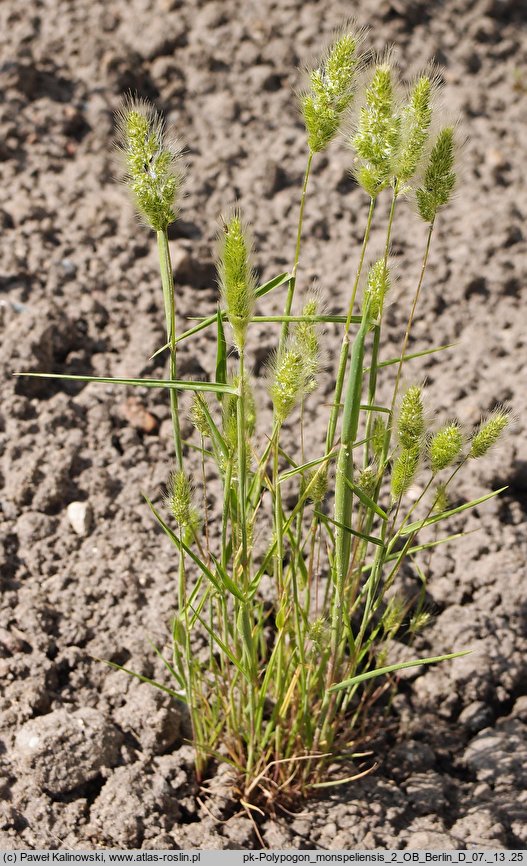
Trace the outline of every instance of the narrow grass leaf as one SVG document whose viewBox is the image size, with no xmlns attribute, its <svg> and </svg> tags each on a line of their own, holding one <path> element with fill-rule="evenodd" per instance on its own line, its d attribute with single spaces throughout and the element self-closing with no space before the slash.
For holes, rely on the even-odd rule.
<svg viewBox="0 0 527 866">
<path fill-rule="evenodd" d="M 327 691 L 334 692 L 348 688 L 367 680 L 404 669 L 442 662 L 448 660 L 462 657 L 472 652 L 471 649 L 457 652 L 446 654 L 440 656 L 423 658 L 406 662 L 401 662 L 371 671 L 366 672 L 331 686 Z"/>
<path fill-rule="evenodd" d="M 206 418 L 210 435 L 214 448 L 218 455 L 221 455 L 224 461 L 228 461 L 229 449 L 227 443 L 217 426 L 211 414 L 206 400 L 203 400 L 202 406 L 202 410 Z"/>
<path fill-rule="evenodd" d="M 348 320 L 346 316 L 340 315 L 280 315 L 253 315 L 250 319 L 250 323 L 281 323 L 296 324 L 300 323 L 323 324 L 345 324 Z M 191 321 L 199 321 L 203 326 L 206 322 L 211 325 L 211 317 L 195 316 L 186 317 Z M 354 324 L 360 324 L 362 318 L 356 315 L 351 317 L 350 321 Z M 226 314 L 221 311 L 222 322 L 226 320 Z M 166 344 L 160 351 L 169 347 L 170 344 Z"/>
<path fill-rule="evenodd" d="M 232 595 L 236 596 L 239 600 L 245 602 L 246 598 L 235 582 L 230 577 L 217 558 L 211 553 L 211 558 L 222 582 Z"/>
<path fill-rule="evenodd" d="M 406 362 L 415 359 L 436 353 L 456 347 L 455 343 L 450 344 L 446 344 L 406 355 L 393 358 L 380 362 L 376 365 L 378 369 Z"/>
<path fill-rule="evenodd" d="M 432 516 L 422 521 L 416 521 L 402 528 L 399 533 L 402 536 L 407 536 L 421 529 L 439 522 L 464 511 L 475 507 L 499 495 L 507 489 L 507 485 L 503 487 L 472 501 Z"/>
<path fill-rule="evenodd" d="M 315 514 L 326 521 L 328 521 L 339 529 L 363 540 L 381 547 L 383 547 L 384 543 L 381 538 L 371 536 L 356 530 L 322 513 L 315 509 Z"/>
<path fill-rule="evenodd" d="M 360 404 L 360 409 L 364 411 L 372 412 L 376 412 L 390 414 L 391 410 L 390 408 L 378 405 L 372 404 Z"/>
<path fill-rule="evenodd" d="M 360 501 L 368 508 L 373 511 L 384 520 L 388 520 L 388 516 L 384 510 L 356 484 L 348 478 L 346 477 L 345 481 L 350 488 L 357 496 Z"/>
<path fill-rule="evenodd" d="M 194 615 L 219 647 L 225 654 L 236 668 L 248 682 L 250 682 L 250 678 L 244 669 L 241 663 L 230 649 L 219 636 L 200 615 L 198 612 L 193 610 Z"/>
<path fill-rule="evenodd" d="M 300 474 L 308 470 L 324 463 L 335 457 L 337 452 L 334 451 L 321 457 L 298 466 L 291 470 L 282 474 L 279 478 L 279 485 L 298 474 Z"/>
<path fill-rule="evenodd" d="M 417 545 L 409 548 L 406 555 L 410 556 L 411 555 L 458 539 L 469 535 L 480 530 L 475 529 L 468 532 L 463 532 L 455 533 L 445 537 Z M 385 562 L 393 561 L 397 559 L 401 551 L 398 551 L 385 556 Z M 373 564 L 369 564 L 362 570 L 368 570 Z"/>
<path fill-rule="evenodd" d="M 334 324 L 345 324 L 347 321 L 347 317 L 340 315 L 315 315 L 311 316 L 293 315 L 271 315 L 267 316 L 261 315 L 256 315 L 251 318 L 251 323 L 293 323 Z M 351 323 L 358 324 L 362 321 L 360 316 L 352 316 Z"/>
<path fill-rule="evenodd" d="M 101 377 L 63 374 L 59 374 L 28 372 L 15 372 L 14 376 L 85 382 L 95 382 L 104 384 L 121 385 L 150 388 L 164 388 L 184 391 L 203 392 L 237 395 L 237 388 L 217 382 L 196 382 L 185 380 L 163 380 L 144 378 Z"/>
<path fill-rule="evenodd" d="M 221 313 L 218 308 L 217 315 L 217 342 L 216 365 L 216 382 L 223 384 L 227 384 L 227 346 Z M 218 399 L 221 403 L 222 398 L 222 394 L 217 394 Z"/>
<path fill-rule="evenodd" d="M 173 678 L 177 681 L 180 686 L 180 688 L 184 688 L 184 683 L 183 681 L 171 663 L 164 657 L 162 653 L 156 645 L 149 639 L 149 643 L 155 653 L 169 672 Z"/>
<path fill-rule="evenodd" d="M 176 699 L 186 702 L 186 696 L 152 679 L 131 670 L 114 662 L 103 659 L 97 657 L 93 657 L 95 661 L 100 662 L 112 668 L 123 672 L 135 678 L 144 683 L 151 685 Z"/>
<path fill-rule="evenodd" d="M 256 289 L 255 293 L 257 297 L 261 297 L 269 293 L 274 289 L 279 287 L 285 283 L 290 281 L 291 276 L 287 271 L 276 276 L 262 285 Z"/>
</svg>

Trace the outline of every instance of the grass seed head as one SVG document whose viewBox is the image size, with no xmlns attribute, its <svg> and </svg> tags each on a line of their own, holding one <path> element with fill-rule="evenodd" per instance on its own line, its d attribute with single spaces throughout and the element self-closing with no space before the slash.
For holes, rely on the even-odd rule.
<svg viewBox="0 0 527 866">
<path fill-rule="evenodd" d="M 223 399 L 223 435 L 228 447 L 231 456 L 236 466 L 238 441 L 238 420 L 239 398 L 232 394 L 226 394 Z M 245 420 L 245 425 L 244 429 L 247 443 L 253 435 L 256 425 L 256 406 L 253 391 L 249 379 L 245 375 L 244 380 Z M 240 382 L 239 376 L 233 376 L 229 384 L 238 389 Z M 246 448 L 247 470 L 250 464 L 250 449 Z"/>
<path fill-rule="evenodd" d="M 309 89 L 301 97 L 301 107 L 308 138 L 308 146 L 313 154 L 325 149 L 339 131 L 343 114 L 352 101 L 355 72 L 359 61 L 358 48 L 361 35 L 351 31 L 342 34 L 333 44 L 321 64 L 309 73 Z"/>
<path fill-rule="evenodd" d="M 400 146 L 401 122 L 395 97 L 392 65 L 388 59 L 374 68 L 373 74 L 365 95 L 365 102 L 360 111 L 357 131 L 351 140 L 351 144 L 359 159 L 359 166 L 356 172 L 357 181 L 373 199 L 391 182 L 393 175 L 393 159 Z"/>
<path fill-rule="evenodd" d="M 425 430 L 424 410 L 422 398 L 422 387 L 415 385 L 411 385 L 407 390 L 402 398 L 397 427 L 397 432 L 399 440 L 404 449 L 411 450 L 418 450 L 422 442 Z"/>
<path fill-rule="evenodd" d="M 471 445 L 469 455 L 470 457 L 477 458 L 484 456 L 498 441 L 510 422 L 510 412 L 506 409 L 500 407 L 494 410 L 486 419 L 482 421 L 471 439 Z"/>
<path fill-rule="evenodd" d="M 395 637 L 400 628 L 405 616 L 407 609 L 407 604 L 404 599 L 397 595 L 393 595 L 388 601 L 382 619 L 382 625 L 386 637 L 391 638 Z"/>
<path fill-rule="evenodd" d="M 451 465 L 460 457 L 463 447 L 464 441 L 462 432 L 460 426 L 457 422 L 453 422 L 446 425 L 434 434 L 431 438 L 428 445 L 428 454 L 432 471 L 434 474 Z"/>
<path fill-rule="evenodd" d="M 397 500 L 408 490 L 412 483 L 418 470 L 420 455 L 419 447 L 405 448 L 398 454 L 392 469 L 391 488 L 393 499 Z"/>
<path fill-rule="evenodd" d="M 410 634 L 414 635 L 419 633 L 425 629 L 430 623 L 432 616 L 430 612 L 425 610 L 420 610 L 415 612 L 410 621 L 408 630 Z"/>
<path fill-rule="evenodd" d="M 195 518 L 195 511 L 193 504 L 192 486 L 185 472 L 181 470 L 177 470 L 171 474 L 168 485 L 168 490 L 166 499 L 171 512 L 180 528 L 185 528 L 193 525 Z"/>
<path fill-rule="evenodd" d="M 317 385 L 317 379 L 321 363 L 321 350 L 318 329 L 314 322 L 298 322 L 294 332 L 294 340 L 299 352 L 303 354 L 305 363 L 305 375 L 306 379 L 305 388 L 305 394 L 310 393 L 316 389 Z M 319 311 L 320 301 L 316 295 L 312 295 L 307 300 L 302 310 L 302 316 L 316 316 Z"/>
<path fill-rule="evenodd" d="M 218 270 L 219 281 L 223 300 L 229 321 L 233 331 L 234 342 L 239 351 L 244 350 L 247 327 L 254 311 L 256 282 L 255 274 L 251 262 L 251 245 L 247 231 L 238 212 L 234 212 L 228 221 L 224 222 L 224 229 L 220 234 Z"/>
<path fill-rule="evenodd" d="M 428 137 L 432 116 L 432 104 L 433 82 L 430 76 L 425 74 L 419 77 L 410 94 L 408 101 L 403 107 L 401 113 L 401 126 L 400 147 L 394 163 L 394 173 L 400 182 L 407 183 L 414 175 L 421 160 Z"/>
<path fill-rule="evenodd" d="M 385 263 L 384 258 L 381 258 L 370 267 L 363 299 L 363 314 L 367 311 L 369 319 L 372 325 L 378 323 L 381 319 L 383 310 L 385 297 L 390 287 L 390 277 L 389 270 Z"/>
<path fill-rule="evenodd" d="M 373 497 L 376 489 L 378 478 L 378 473 L 375 466 L 371 465 L 360 470 L 358 477 L 358 486 L 365 494 L 371 498 Z"/>
<path fill-rule="evenodd" d="M 273 365 L 270 392 L 277 419 L 282 424 L 305 394 L 306 380 L 303 357 L 294 341 L 290 341 L 282 352 L 277 355 Z"/>
<path fill-rule="evenodd" d="M 454 171 L 455 151 L 454 126 L 443 127 L 439 133 L 433 146 L 425 173 L 423 185 L 416 190 L 417 204 L 419 213 L 423 220 L 429 223 L 433 222 L 440 207 L 445 205 L 449 202 L 456 183 L 456 175 Z"/>
<path fill-rule="evenodd" d="M 323 616 L 319 616 L 309 625 L 308 636 L 313 643 L 313 651 L 314 653 L 323 651 L 326 647 L 329 636 L 329 630 L 327 621 Z"/>
<path fill-rule="evenodd" d="M 320 346 L 316 326 L 310 322 L 300 322 L 295 327 L 282 351 L 277 354 L 272 365 L 270 392 L 278 422 L 283 423 L 297 404 L 316 388 L 320 364 Z M 318 309 L 318 302 L 316 298 L 309 298 L 302 311 L 302 316 L 316 316 Z"/>
<path fill-rule="evenodd" d="M 190 411 L 190 419 L 192 424 L 203 438 L 209 436 L 209 423 L 204 409 L 205 399 L 203 395 L 198 393 L 194 393 Z"/>
<path fill-rule="evenodd" d="M 447 510 L 449 504 L 449 500 L 447 488 L 445 484 L 437 484 L 434 491 L 433 509 L 433 513 L 441 513 Z"/>
<path fill-rule="evenodd" d="M 383 453 L 386 434 L 386 425 L 381 416 L 377 414 L 373 422 L 372 435 L 372 448 L 374 456 L 379 460 L 381 459 Z"/>
<path fill-rule="evenodd" d="M 327 465 L 323 464 L 323 465 L 312 471 L 306 474 L 305 480 L 306 488 L 309 488 L 307 494 L 308 500 L 314 503 L 320 503 L 325 499 L 328 488 L 328 472 Z"/>
<path fill-rule="evenodd" d="M 151 105 L 144 101 L 127 96 L 117 114 L 118 140 L 117 144 L 124 162 L 124 179 L 132 194 L 137 210 L 148 225 L 156 231 L 164 231 L 177 217 L 176 199 L 181 189 L 184 172 L 180 146 L 167 136 L 164 123 L 159 115 Z"/>
</svg>

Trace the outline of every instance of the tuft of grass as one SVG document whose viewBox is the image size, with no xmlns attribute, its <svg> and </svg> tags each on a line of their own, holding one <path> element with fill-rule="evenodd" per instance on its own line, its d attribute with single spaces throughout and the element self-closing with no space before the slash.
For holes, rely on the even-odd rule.
<svg viewBox="0 0 527 866">
<path fill-rule="evenodd" d="M 435 81 L 423 73 L 403 96 L 390 57 L 371 66 L 367 84 L 355 94 L 361 110 L 351 144 L 354 154 L 350 170 L 368 196 L 364 233 L 344 310 L 327 316 L 318 297 L 306 292 L 293 314 L 311 163 L 339 132 L 355 91 L 360 33 L 343 31 L 311 75 L 300 104 L 306 128 L 307 157 L 291 270 L 257 286 L 247 229 L 238 210 L 225 221 L 219 244 L 218 269 L 221 308 L 186 329 L 177 328 L 177 301 L 167 231 L 177 212 L 181 175 L 179 155 L 152 107 L 126 98 L 118 117 L 125 177 L 137 209 L 157 236 L 167 340 L 156 354 L 167 352 L 169 373 L 165 380 L 64 376 L 59 377 L 167 389 L 173 422 L 173 454 L 168 456 L 165 507 L 159 509 L 146 499 L 153 516 L 174 547 L 177 570 L 170 660 L 160 657 L 174 681 L 173 690 L 153 680 L 147 681 L 188 705 L 199 780 L 214 761 L 227 761 L 237 774 L 240 799 L 246 808 L 302 795 L 340 781 L 332 772 L 337 757 L 353 764 L 353 779 L 369 770 L 357 750 L 373 726 L 374 703 L 400 669 L 455 659 L 466 651 L 446 647 L 443 655 L 390 665 L 388 648 L 395 638 L 416 636 L 431 618 L 423 606 L 427 580 L 418 563 L 420 553 L 463 534 L 420 541 L 420 531 L 485 502 L 499 490 L 449 509 L 449 493 L 467 459 L 483 457 L 501 438 L 509 422 L 509 412 L 499 408 L 483 421 L 466 445 L 458 422 L 450 421 L 433 434 L 428 430 L 421 386 L 412 383 L 399 398 L 402 374 L 414 359 L 449 346 L 406 353 L 417 306 L 424 287 L 436 218 L 455 188 L 455 129 L 447 126 L 431 142 Z M 420 272 L 397 357 L 383 357 L 384 302 L 390 286 L 390 244 L 402 191 L 414 191 L 420 217 L 429 225 Z M 253 348 L 252 324 L 263 321 L 279 326 L 276 351 L 268 377 L 273 420 L 272 430 L 260 429 L 247 361 Z M 216 360 L 208 382 L 178 379 L 177 347 L 207 328 L 216 334 Z M 327 403 L 316 396 L 325 323 L 337 323 L 341 336 L 331 398 Z M 383 255 L 369 268 L 362 299 L 358 297 L 378 200 L 385 191 L 389 212 Z M 190 416 L 196 432 L 192 452 L 186 454 L 180 431 L 179 391 L 194 392 Z M 396 582 L 403 562 L 414 566 L 420 592 L 406 599 Z M 326 413 L 326 436 L 320 442 L 306 421 L 306 406 L 317 406 L 319 414 Z M 206 479 L 213 472 L 222 490 L 219 515 L 207 506 Z M 265 300 L 284 288 L 283 316 L 265 315 Z M 391 382 L 392 400 L 380 406 L 377 393 L 380 376 Z M 422 477 L 421 493 L 407 496 L 417 477 Z M 207 641 L 208 653 L 196 652 L 196 637 Z M 201 476 L 190 457 L 198 451 Z"/>
</svg>

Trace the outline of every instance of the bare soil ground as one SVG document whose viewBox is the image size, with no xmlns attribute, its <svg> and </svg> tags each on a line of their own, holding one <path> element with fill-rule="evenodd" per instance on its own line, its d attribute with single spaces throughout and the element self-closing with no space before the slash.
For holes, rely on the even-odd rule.
<svg viewBox="0 0 527 866">
<path fill-rule="evenodd" d="M 154 240 L 136 221 L 125 193 L 114 181 L 112 114 L 123 92 L 132 89 L 164 110 L 188 149 L 189 181 L 181 217 L 172 234 L 181 317 L 215 310 L 214 240 L 219 212 L 237 199 L 253 225 L 262 280 L 290 267 L 300 186 L 306 157 L 304 135 L 292 89 L 300 83 L 298 67 L 316 55 L 328 34 L 352 12 L 372 28 L 370 45 L 397 41 L 402 72 L 409 75 L 432 57 L 442 65 L 449 106 L 467 137 L 459 195 L 441 218 L 414 336 L 416 348 L 456 341 L 454 351 L 414 365 L 410 375 L 428 382 L 429 402 L 445 418 L 456 412 L 467 425 L 504 399 L 519 417 L 514 431 L 496 458 L 465 473 L 456 492 L 459 501 L 506 484 L 507 493 L 451 527 L 480 530 L 427 558 L 433 619 L 418 648 L 428 655 L 470 646 L 475 652 L 461 660 L 406 676 L 393 706 L 393 722 L 375 756 L 381 765 L 373 775 L 300 806 L 298 815 L 263 818 L 259 830 L 268 847 L 527 848 L 527 603 L 526 560 L 527 456 L 525 448 L 527 243 L 526 238 L 527 5 L 524 0 L 364 0 L 351 2 L 194 0 L 5 0 L 0 6 L 0 304 L 2 395 L 0 406 L 0 673 L 0 847 L 258 848 L 253 826 L 223 794 L 221 771 L 211 783 L 217 794 L 203 807 L 193 779 L 184 718 L 157 693 L 94 661 L 93 656 L 111 659 L 149 675 L 161 675 L 147 639 L 165 643 L 175 592 L 174 552 L 154 528 L 140 491 L 157 496 L 167 477 L 170 437 L 165 395 L 91 385 L 85 387 L 12 379 L 16 368 L 114 375 L 161 375 L 163 360 L 146 360 L 163 341 L 163 316 Z M 356 263 L 367 203 L 349 176 L 350 153 L 339 143 L 316 162 L 307 208 L 301 286 L 318 279 L 331 310 L 340 309 Z M 424 243 L 424 229 L 408 205 L 401 206 L 392 252 L 401 265 L 383 352 L 395 354 Z M 211 370 L 212 338 L 204 336 L 181 354 L 181 374 L 198 378 Z M 257 381 L 275 335 L 264 327 L 255 331 L 254 369 Z M 88 503 L 88 522 L 83 536 L 75 533 L 65 510 L 73 500 Z M 381 242 L 386 212 L 377 224 L 374 245 Z M 313 431 L 321 422 L 320 407 L 313 410 Z"/>
</svg>

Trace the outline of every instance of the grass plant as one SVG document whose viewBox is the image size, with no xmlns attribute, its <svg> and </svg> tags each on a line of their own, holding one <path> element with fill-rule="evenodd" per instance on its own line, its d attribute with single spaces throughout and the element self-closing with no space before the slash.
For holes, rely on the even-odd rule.
<svg viewBox="0 0 527 866">
<path fill-rule="evenodd" d="M 167 389 L 173 422 L 173 453 L 167 460 L 168 489 L 164 508 L 146 499 L 153 516 L 174 546 L 178 572 L 170 658 L 161 657 L 174 685 L 155 684 L 189 707 L 198 779 L 203 780 L 212 761 L 228 761 L 236 775 L 240 800 L 249 809 L 343 781 L 335 762 L 351 761 L 351 778 L 363 773 L 359 751 L 370 726 L 374 704 L 400 669 L 452 659 L 466 650 L 391 664 L 389 650 L 394 639 L 410 642 L 430 618 L 424 606 L 426 582 L 418 555 L 453 536 L 420 539 L 421 532 L 494 497 L 499 490 L 450 508 L 447 499 L 465 462 L 485 456 L 508 424 L 508 411 L 497 409 L 470 435 L 452 418 L 431 432 L 421 385 L 401 386 L 411 375 L 411 360 L 449 347 L 407 352 L 426 272 L 435 225 L 455 186 L 456 129 L 436 116 L 437 81 L 427 70 L 406 87 L 401 86 L 389 54 L 368 64 L 360 54 L 362 35 L 351 28 L 340 33 L 317 68 L 312 70 L 300 102 L 306 129 L 306 164 L 291 271 L 258 286 L 248 229 L 238 210 L 225 217 L 220 231 L 217 268 L 222 308 L 185 329 L 178 328 L 177 304 L 167 231 L 176 216 L 182 173 L 181 153 L 152 106 L 127 98 L 119 114 L 119 134 L 125 177 L 143 221 L 157 235 L 167 343 L 157 351 L 168 355 L 168 377 L 160 380 L 69 376 L 63 378 Z M 365 229 L 345 308 L 337 315 L 326 315 L 321 297 L 297 286 L 305 209 L 309 206 L 308 186 L 313 162 L 349 124 L 350 169 L 364 193 Z M 397 357 L 383 357 L 384 310 L 391 283 L 390 244 L 397 211 L 411 200 L 428 229 L 421 267 Z M 220 515 L 196 507 L 180 429 L 179 392 L 193 391 L 192 420 L 203 465 L 213 464 L 223 492 Z M 337 325 L 340 330 L 332 403 L 326 410 L 326 437 L 320 448 L 305 436 L 304 406 L 316 397 L 323 355 L 324 328 Z M 276 350 L 266 378 L 274 418 L 271 430 L 258 430 L 250 367 L 254 322 L 276 326 Z M 208 327 L 217 333 L 216 357 L 210 381 L 182 381 L 177 376 L 178 347 Z M 380 205 L 389 209 L 383 255 L 368 266 L 370 233 Z M 405 599 L 396 586 L 402 564 L 416 568 L 416 593 Z M 283 315 L 265 315 L 266 296 L 284 291 Z M 391 399 L 383 406 L 377 399 L 380 376 L 391 381 Z M 195 652 L 195 633 L 207 636 L 208 652 Z M 418 479 L 421 492 L 408 497 Z"/>
</svg>

